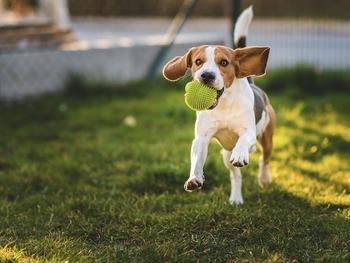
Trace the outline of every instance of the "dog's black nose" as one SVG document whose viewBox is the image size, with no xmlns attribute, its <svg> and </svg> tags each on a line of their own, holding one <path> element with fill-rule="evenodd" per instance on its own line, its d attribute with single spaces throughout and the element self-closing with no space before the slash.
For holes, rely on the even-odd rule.
<svg viewBox="0 0 350 263">
<path fill-rule="evenodd" d="M 204 83 L 205 84 L 206 84 L 214 80 L 216 76 L 215 73 L 211 72 L 206 72 L 202 73 L 201 77 Z"/>
</svg>

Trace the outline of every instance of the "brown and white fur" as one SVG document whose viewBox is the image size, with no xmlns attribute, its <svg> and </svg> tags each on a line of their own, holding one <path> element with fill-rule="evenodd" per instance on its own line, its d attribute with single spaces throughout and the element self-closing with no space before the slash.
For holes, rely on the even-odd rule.
<svg viewBox="0 0 350 263">
<path fill-rule="evenodd" d="M 245 47 L 246 37 L 253 14 L 251 6 L 243 12 L 236 23 L 235 34 L 235 43 L 238 48 L 234 50 L 223 46 L 210 46 L 206 45 L 192 48 L 183 56 L 176 57 L 165 65 L 162 73 L 168 81 L 175 81 L 185 76 L 189 67 L 192 72 L 192 77 L 196 80 L 217 89 L 218 93 L 217 100 L 211 109 L 197 112 L 197 118 L 195 126 L 195 138 L 192 143 L 191 158 L 191 168 L 190 175 L 184 186 L 185 190 L 190 191 L 201 188 L 204 182 L 203 167 L 206 159 L 210 141 L 214 137 L 223 149 L 223 157 L 225 166 L 230 170 L 231 188 L 230 202 L 238 204 L 244 203 L 241 191 L 241 172 L 239 168 L 245 166 L 249 163 L 249 153 L 256 150 L 255 144 L 258 140 L 261 149 L 260 170 L 258 177 L 259 185 L 264 187 L 270 184 L 272 180 L 269 170 L 269 165 L 272 149 L 272 142 L 275 120 L 275 114 L 267 96 L 264 92 L 253 84 L 251 75 L 264 76 L 269 53 L 269 47 Z"/>
</svg>

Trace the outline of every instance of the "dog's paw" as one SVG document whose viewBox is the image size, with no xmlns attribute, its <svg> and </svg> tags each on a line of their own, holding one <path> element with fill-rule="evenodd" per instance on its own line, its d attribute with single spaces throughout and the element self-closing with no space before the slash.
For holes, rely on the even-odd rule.
<svg viewBox="0 0 350 263">
<path fill-rule="evenodd" d="M 258 181 L 259 186 L 262 188 L 268 188 L 272 182 L 272 179 L 271 178 L 267 179 L 263 178 L 259 178 Z"/>
<path fill-rule="evenodd" d="M 239 196 L 235 197 L 231 196 L 229 200 L 230 204 L 233 205 L 238 205 L 243 204 L 243 200 L 242 196 Z"/>
<path fill-rule="evenodd" d="M 249 152 L 247 149 L 243 149 L 243 147 L 238 147 L 236 146 L 233 150 L 230 158 L 230 162 L 231 162 L 233 166 L 238 167 L 242 167 L 248 165 L 249 161 Z"/>
<path fill-rule="evenodd" d="M 263 170 L 260 170 L 258 177 L 258 182 L 260 187 L 263 188 L 267 188 L 272 182 L 272 180 L 268 167 Z"/>
<path fill-rule="evenodd" d="M 192 191 L 197 189 L 201 189 L 202 186 L 204 182 L 204 176 L 202 176 L 202 180 L 200 180 L 197 178 L 192 178 L 187 180 L 184 185 L 184 189 L 189 192 L 193 192 Z"/>
</svg>

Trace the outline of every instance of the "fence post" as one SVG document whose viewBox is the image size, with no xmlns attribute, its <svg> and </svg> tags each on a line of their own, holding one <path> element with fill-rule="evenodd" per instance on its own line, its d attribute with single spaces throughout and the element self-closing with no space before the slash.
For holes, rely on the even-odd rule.
<svg viewBox="0 0 350 263">
<path fill-rule="evenodd" d="M 231 26 L 232 26 L 231 30 L 232 48 L 235 49 L 234 36 L 235 23 L 236 23 L 238 16 L 239 18 L 241 7 L 241 0 L 232 0 L 231 8 Z"/>
</svg>

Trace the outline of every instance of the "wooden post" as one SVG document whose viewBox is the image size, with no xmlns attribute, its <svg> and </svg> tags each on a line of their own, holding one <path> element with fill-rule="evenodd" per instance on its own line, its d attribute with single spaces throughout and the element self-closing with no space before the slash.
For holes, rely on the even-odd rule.
<svg viewBox="0 0 350 263">
<path fill-rule="evenodd" d="M 64 30 L 70 30 L 71 28 L 71 23 L 69 14 L 67 6 L 67 0 L 49 0 L 49 2 L 51 6 L 51 10 L 52 14 L 53 22 L 59 29 Z"/>
</svg>

